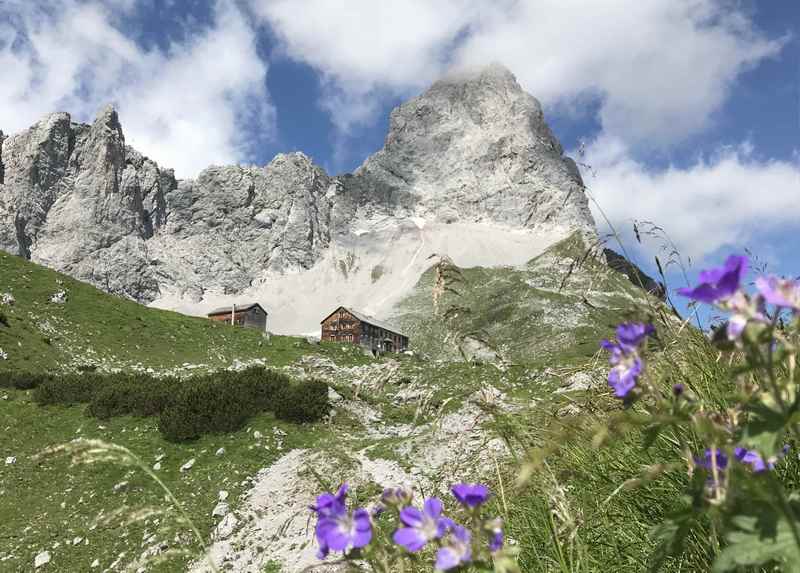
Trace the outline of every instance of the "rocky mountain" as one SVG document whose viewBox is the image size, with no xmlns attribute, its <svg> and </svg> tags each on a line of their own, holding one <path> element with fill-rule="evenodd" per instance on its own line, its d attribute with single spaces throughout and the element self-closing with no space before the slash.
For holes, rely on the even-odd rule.
<svg viewBox="0 0 800 573">
<path fill-rule="evenodd" d="M 435 255 L 446 255 L 460 266 L 523 265 L 549 245 L 576 231 L 592 237 L 595 230 L 578 170 L 546 125 L 539 102 L 524 91 L 506 68 L 496 65 L 444 78 L 417 97 L 392 110 L 386 144 L 352 174 L 332 177 L 301 153 L 279 154 L 265 167 L 228 166 L 207 168 L 194 180 L 176 180 L 175 176 L 126 144 L 117 113 L 109 107 L 90 125 L 73 123 L 67 113 L 51 114 L 26 131 L 2 140 L 0 159 L 0 248 L 142 302 L 197 314 L 219 304 L 255 299 L 271 310 L 271 329 L 281 332 L 314 331 L 321 316 L 336 304 L 347 304 L 384 316 L 413 289 Z"/>
</svg>

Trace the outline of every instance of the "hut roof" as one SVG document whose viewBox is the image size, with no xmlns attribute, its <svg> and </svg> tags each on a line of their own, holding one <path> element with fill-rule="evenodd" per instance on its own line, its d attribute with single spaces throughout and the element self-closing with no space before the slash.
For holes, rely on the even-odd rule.
<svg viewBox="0 0 800 573">
<path fill-rule="evenodd" d="M 256 307 L 260 308 L 265 314 L 268 314 L 266 310 L 257 302 L 252 302 L 244 304 L 235 306 L 236 312 L 242 312 L 250 310 Z M 221 307 L 213 310 L 206 314 L 210 316 L 222 314 L 230 314 L 232 311 L 232 306 L 228 306 L 226 307 Z"/>
</svg>

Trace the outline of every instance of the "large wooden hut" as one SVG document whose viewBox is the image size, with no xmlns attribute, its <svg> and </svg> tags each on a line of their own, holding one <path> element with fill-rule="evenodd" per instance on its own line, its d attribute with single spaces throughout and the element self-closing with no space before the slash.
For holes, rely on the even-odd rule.
<svg viewBox="0 0 800 573">
<path fill-rule="evenodd" d="M 260 304 L 255 302 L 246 304 L 218 308 L 208 313 L 209 319 L 238 326 L 266 331 L 268 313 Z"/>
<path fill-rule="evenodd" d="M 321 341 L 328 341 L 349 343 L 359 345 L 375 353 L 382 352 L 401 352 L 408 349 L 409 338 L 394 327 L 380 320 L 350 308 L 341 306 L 334 311 L 321 321 Z"/>
</svg>

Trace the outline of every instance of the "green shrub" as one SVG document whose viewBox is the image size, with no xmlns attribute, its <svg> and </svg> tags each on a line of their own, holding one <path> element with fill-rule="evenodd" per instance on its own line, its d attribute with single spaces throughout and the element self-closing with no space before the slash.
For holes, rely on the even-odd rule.
<svg viewBox="0 0 800 573">
<path fill-rule="evenodd" d="M 181 441 L 195 439 L 206 433 L 222 433 L 235 431 L 241 429 L 249 418 L 259 412 L 272 409 L 277 397 L 283 389 L 291 385 L 289 378 L 281 373 L 258 367 L 253 367 L 239 372 L 221 372 L 187 381 L 177 390 L 159 418 L 159 428 L 165 438 L 171 441 Z"/>
<path fill-rule="evenodd" d="M 284 388 L 291 384 L 291 380 L 285 375 L 277 371 L 265 369 L 261 367 L 254 366 L 235 373 L 234 376 L 237 392 L 241 393 L 254 403 L 258 411 L 271 410 L 274 397 Z"/>
<path fill-rule="evenodd" d="M 257 406 L 246 394 L 237 392 L 240 385 L 236 384 L 234 376 L 227 372 L 188 381 L 174 394 L 173 398 L 161 414 L 159 421 L 159 428 L 165 438 L 171 441 L 180 441 L 196 439 L 205 433 L 220 433 L 234 431 L 240 428 L 249 417 L 257 411 Z"/>
<path fill-rule="evenodd" d="M 173 378 L 166 378 L 158 379 L 151 376 L 140 374 L 123 374 L 114 376 L 113 380 L 109 383 L 102 385 L 92 399 L 88 409 L 88 414 L 101 419 L 107 419 L 115 416 L 130 415 L 146 417 L 160 414 L 170 402 L 173 393 L 179 389 L 180 380 Z"/>
<path fill-rule="evenodd" d="M 7 327 L 9 326 L 9 321 L 8 317 L 5 313 L 4 311 L 0 310 L 0 324 L 1 324 Z"/>
<path fill-rule="evenodd" d="M 298 423 L 308 423 L 318 421 L 324 417 L 330 410 L 330 405 L 328 395 L 328 385 L 318 380 L 306 380 L 284 386 L 276 396 L 273 403 L 273 411 L 278 419 Z"/>
<path fill-rule="evenodd" d="M 108 377 L 93 373 L 81 373 L 49 378 L 37 386 L 34 392 L 34 400 L 41 405 L 56 404 L 67 404 L 88 403 L 103 386 L 109 383 Z"/>
<path fill-rule="evenodd" d="M 0 388 L 15 388 L 21 390 L 27 390 L 35 388 L 47 380 L 52 379 L 52 376 L 40 373 L 14 372 L 0 372 Z"/>
</svg>

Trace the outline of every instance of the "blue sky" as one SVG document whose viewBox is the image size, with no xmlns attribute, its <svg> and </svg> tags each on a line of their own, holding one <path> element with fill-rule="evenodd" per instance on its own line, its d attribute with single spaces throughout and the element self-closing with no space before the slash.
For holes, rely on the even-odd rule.
<svg viewBox="0 0 800 573">
<path fill-rule="evenodd" d="M 206 165 L 230 163 L 266 164 L 278 152 L 302 150 L 332 174 L 352 170 L 383 145 L 391 107 L 417 94 L 450 69 L 501 61 L 513 71 L 523 87 L 542 101 L 549 124 L 570 154 L 584 144 L 583 161 L 594 166 L 597 176 L 585 175 L 590 192 L 628 242 L 633 219 L 653 220 L 667 230 L 682 251 L 703 266 L 732 251 L 750 247 L 781 274 L 800 274 L 800 2 L 789 0 L 600 0 L 591 3 L 575 0 L 408 0 L 379 3 L 367 0 L 7 0 L 0 4 L 0 128 L 8 133 L 23 129 L 48 112 L 65 110 L 86 122 L 109 100 L 118 107 L 128 142 L 183 177 L 193 176 Z M 649 271 L 656 244 L 637 251 L 637 257 Z"/>
</svg>

